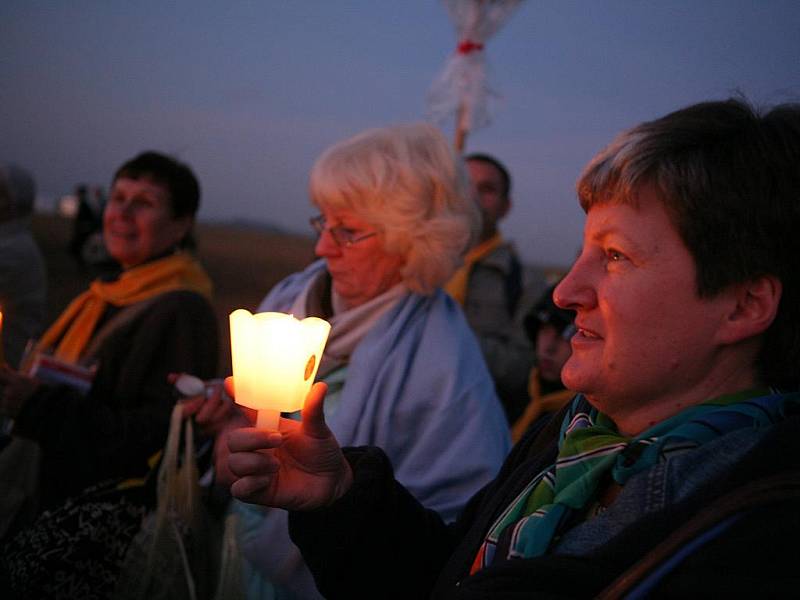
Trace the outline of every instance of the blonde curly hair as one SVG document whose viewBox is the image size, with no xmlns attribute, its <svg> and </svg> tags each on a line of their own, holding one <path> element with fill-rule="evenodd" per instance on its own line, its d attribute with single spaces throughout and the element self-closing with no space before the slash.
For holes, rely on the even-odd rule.
<svg viewBox="0 0 800 600">
<path fill-rule="evenodd" d="M 323 209 L 351 211 L 376 230 L 386 252 L 403 256 L 404 260 L 401 275 L 408 288 L 418 293 L 429 294 L 446 282 L 460 264 L 464 252 L 472 246 L 480 230 L 480 216 L 462 160 L 455 155 L 442 134 L 436 127 L 425 123 L 410 123 L 371 129 L 336 144 L 324 151 L 311 170 L 309 188 L 312 203 Z"/>
</svg>

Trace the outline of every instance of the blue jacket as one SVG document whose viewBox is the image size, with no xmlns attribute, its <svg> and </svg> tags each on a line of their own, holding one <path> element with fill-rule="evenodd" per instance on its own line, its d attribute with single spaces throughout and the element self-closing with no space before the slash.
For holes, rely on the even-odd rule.
<svg viewBox="0 0 800 600">
<path fill-rule="evenodd" d="M 349 446 L 378 445 L 386 451 L 396 476 L 419 501 L 438 512 L 445 521 L 453 521 L 472 494 L 494 478 L 510 447 L 508 426 L 477 342 L 457 304 L 444 291 L 438 290 L 431 296 L 408 293 L 378 321 L 352 354 L 336 411 L 328 423 L 340 444 Z M 273 509 L 261 509 L 259 519 L 252 519 L 252 514 L 244 519 L 241 539 L 246 557 L 276 581 L 290 581 L 294 576 L 286 572 L 289 540 L 285 512 Z M 293 275 L 276 285 L 258 309 L 287 312 L 302 289 L 326 267 L 324 261 L 317 261 L 304 271 Z"/>
</svg>

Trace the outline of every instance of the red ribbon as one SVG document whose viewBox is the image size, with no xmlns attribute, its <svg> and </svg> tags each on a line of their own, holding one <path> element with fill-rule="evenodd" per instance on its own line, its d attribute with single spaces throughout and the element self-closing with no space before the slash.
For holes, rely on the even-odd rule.
<svg viewBox="0 0 800 600">
<path fill-rule="evenodd" d="M 457 47 L 457 52 L 461 54 L 468 54 L 474 51 L 478 51 L 483 50 L 484 46 L 482 43 L 475 43 L 468 39 L 459 43 Z"/>
</svg>

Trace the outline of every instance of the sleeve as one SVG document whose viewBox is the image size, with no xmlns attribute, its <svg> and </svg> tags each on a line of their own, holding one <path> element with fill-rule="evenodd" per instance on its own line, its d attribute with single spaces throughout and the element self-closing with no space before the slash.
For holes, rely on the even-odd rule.
<svg viewBox="0 0 800 600">
<path fill-rule="evenodd" d="M 24 406 L 16 422 L 15 433 L 38 441 L 44 450 L 43 478 L 50 489 L 58 496 L 80 490 L 87 485 L 107 477 L 140 475 L 147 470 L 147 458 L 163 447 L 175 395 L 166 378 L 170 372 L 189 372 L 204 378 L 213 377 L 216 373 L 218 342 L 216 318 L 210 305 L 203 297 L 191 292 L 172 292 L 161 298 L 141 316 L 106 340 L 99 355 L 101 363 L 90 391 L 85 397 L 65 386 L 43 386 Z"/>
<path fill-rule="evenodd" d="M 378 447 L 345 448 L 344 453 L 353 470 L 354 480 L 351 489 L 331 506 L 314 511 L 289 513 L 289 532 L 314 576 L 318 589 L 326 598 L 366 598 L 379 596 L 389 598 L 427 598 L 435 588 L 460 598 L 529 597 L 533 588 L 519 587 L 519 583 L 531 578 L 529 565 L 508 572 L 488 569 L 486 575 L 468 577 L 469 568 L 488 528 L 497 516 L 519 492 L 528 480 L 520 481 L 520 469 L 538 473 L 541 466 L 552 461 L 556 451 L 553 441 L 561 427 L 554 423 L 536 425 L 510 453 L 496 478 L 473 495 L 456 521 L 447 526 L 437 513 L 424 507 L 395 479 L 389 459 Z M 509 595 L 494 595 L 504 586 L 508 587 Z"/>
<path fill-rule="evenodd" d="M 394 479 L 391 465 L 385 454 L 378 447 L 345 448 L 345 454 L 353 469 L 354 483 L 350 490 L 330 507 L 308 512 L 290 512 L 289 529 L 293 542 L 299 547 L 321 593 L 327 598 L 362 598 L 375 597 L 376 591 L 391 586 L 390 597 L 426 598 L 457 540 L 454 529 L 446 526 L 436 512 L 426 509 Z"/>
</svg>

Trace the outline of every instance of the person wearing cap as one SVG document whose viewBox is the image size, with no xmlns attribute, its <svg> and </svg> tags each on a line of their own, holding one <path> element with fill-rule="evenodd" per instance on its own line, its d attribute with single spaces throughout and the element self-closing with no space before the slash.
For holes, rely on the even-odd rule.
<svg viewBox="0 0 800 600">
<path fill-rule="evenodd" d="M 2 164 L 0 168 L 0 310 L 3 314 L 2 329 L 2 348 L 5 360 L 11 367 L 17 368 L 28 341 L 40 336 L 45 316 L 47 281 L 46 267 L 41 251 L 30 230 L 30 217 L 33 211 L 36 191 L 34 178 L 27 170 L 13 164 Z"/>
<path fill-rule="evenodd" d="M 550 286 L 526 316 L 523 322 L 527 334 L 535 349 L 536 363 L 531 370 L 528 383 L 529 402 L 522 415 L 512 426 L 512 442 L 516 443 L 538 419 L 556 412 L 562 408 L 575 394 L 564 387 L 561 377 L 561 369 L 572 354 L 570 340 L 576 330 L 574 326 L 575 311 L 561 308 L 554 303 L 552 296 L 555 286 Z"/>
</svg>

